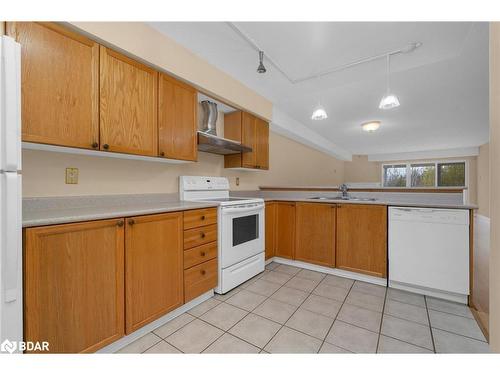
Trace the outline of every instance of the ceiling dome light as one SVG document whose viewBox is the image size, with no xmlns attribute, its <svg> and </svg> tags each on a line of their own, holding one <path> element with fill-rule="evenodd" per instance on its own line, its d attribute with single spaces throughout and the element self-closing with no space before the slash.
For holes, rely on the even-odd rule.
<svg viewBox="0 0 500 375">
<path fill-rule="evenodd" d="M 381 122 L 379 121 L 369 121 L 371 122 L 363 123 L 361 126 L 364 131 L 369 132 L 373 132 L 380 128 Z"/>
<path fill-rule="evenodd" d="M 386 86 L 386 90 L 387 88 L 386 94 L 381 100 L 379 105 L 379 109 L 383 109 L 386 110 L 398 107 L 400 104 L 398 97 L 390 92 L 389 84 L 390 68 L 390 54 L 388 54 L 387 57 L 387 65 Z"/>
<path fill-rule="evenodd" d="M 323 120 L 328 118 L 328 116 L 325 109 L 324 108 L 321 104 L 317 104 L 319 105 L 314 109 L 312 114 L 311 117 L 312 120 Z"/>
</svg>

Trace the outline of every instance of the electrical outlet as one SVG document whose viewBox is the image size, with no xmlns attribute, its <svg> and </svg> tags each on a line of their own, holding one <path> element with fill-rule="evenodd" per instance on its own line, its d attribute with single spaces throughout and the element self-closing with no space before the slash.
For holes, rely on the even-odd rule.
<svg viewBox="0 0 500 375">
<path fill-rule="evenodd" d="M 239 177 L 236 177 L 236 186 L 239 186 L 240 182 L 240 181 Z"/>
<path fill-rule="evenodd" d="M 78 180 L 79 172 L 78 168 L 66 168 L 66 174 L 65 183 L 68 184 L 78 184 Z"/>
</svg>

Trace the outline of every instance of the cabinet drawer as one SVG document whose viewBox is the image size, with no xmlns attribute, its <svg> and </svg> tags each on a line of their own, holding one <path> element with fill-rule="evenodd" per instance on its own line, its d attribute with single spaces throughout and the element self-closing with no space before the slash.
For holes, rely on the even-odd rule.
<svg viewBox="0 0 500 375">
<path fill-rule="evenodd" d="M 210 208 L 208 209 L 204 209 L 188 211 L 184 211 L 184 230 L 198 227 L 203 226 L 215 224 L 217 223 L 217 208 Z"/>
<path fill-rule="evenodd" d="M 213 259 L 188 269 L 184 271 L 184 281 L 185 303 L 217 286 L 218 278 L 217 259 Z"/>
<path fill-rule="evenodd" d="M 188 249 L 204 244 L 218 240 L 217 239 L 217 225 L 215 224 L 213 225 L 191 229 L 184 231 L 184 249 Z"/>
<path fill-rule="evenodd" d="M 216 242 L 211 243 L 192 248 L 184 251 L 184 269 L 187 269 L 199 264 L 217 257 L 218 247 Z"/>
</svg>

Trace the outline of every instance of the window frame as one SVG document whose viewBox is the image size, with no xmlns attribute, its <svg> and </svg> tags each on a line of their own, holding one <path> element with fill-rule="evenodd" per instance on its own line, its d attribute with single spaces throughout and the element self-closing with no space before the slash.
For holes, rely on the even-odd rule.
<svg viewBox="0 0 500 375">
<path fill-rule="evenodd" d="M 468 188 L 469 176 L 469 160 L 463 159 L 450 160 L 445 159 L 443 160 L 414 160 L 397 162 L 385 163 L 381 163 L 381 184 L 383 188 L 394 189 L 410 188 L 415 189 L 443 189 L 450 188 L 448 189 L 459 188 Z M 464 163 L 465 169 L 465 174 L 464 178 L 465 184 L 464 186 L 438 186 L 438 164 L 449 164 L 451 163 Z M 411 164 L 434 164 L 435 170 L 434 186 L 411 186 Z M 398 187 L 384 186 L 385 178 L 384 180 L 385 175 L 384 171 L 385 167 L 390 166 L 394 166 L 397 165 L 406 165 L 406 185 L 403 187 Z"/>
</svg>

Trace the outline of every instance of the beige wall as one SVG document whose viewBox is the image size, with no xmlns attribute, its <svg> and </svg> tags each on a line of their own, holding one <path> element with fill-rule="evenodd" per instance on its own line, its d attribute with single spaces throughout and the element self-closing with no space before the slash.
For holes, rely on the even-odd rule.
<svg viewBox="0 0 500 375">
<path fill-rule="evenodd" d="M 244 109 L 268 120 L 272 119 L 272 103 L 268 100 L 247 87 L 237 80 L 213 66 L 173 40 L 144 23 L 140 22 L 72 22 L 70 25 L 100 40 L 105 44 L 118 48 L 156 67 L 172 74 L 192 84 L 200 90 L 239 108 Z"/>
<path fill-rule="evenodd" d="M 490 168 L 489 159 L 490 155 L 489 150 L 489 143 L 484 145 L 480 146 L 480 150 L 479 154 L 477 158 L 477 203 L 479 207 L 477 213 L 486 217 L 490 217 Z"/>
<path fill-rule="evenodd" d="M 490 154 L 490 165 L 495 167 L 490 169 L 490 191 L 492 192 L 490 196 L 490 223 L 491 227 L 490 248 L 490 325 L 490 347 L 493 352 L 500 353 L 500 199 L 498 195 L 500 191 L 500 170 L 498 167 L 500 164 L 500 56 L 500 22 L 492 22 L 490 25 L 490 59 L 489 63 L 490 71 L 490 142 L 489 150 Z"/>
<path fill-rule="evenodd" d="M 361 183 L 376 182 L 381 183 L 381 172 L 382 164 L 389 164 L 406 163 L 406 161 L 398 160 L 383 162 L 369 161 L 367 155 L 353 155 L 353 160 L 350 162 L 345 162 L 345 170 L 344 174 L 346 183 L 354 182 Z M 425 159 L 429 161 L 440 160 L 466 160 L 468 163 L 468 187 L 469 203 L 477 203 L 477 162 L 476 157 L 465 157 L 463 158 L 453 158 Z"/>
<path fill-rule="evenodd" d="M 23 197 L 142 193 L 178 193 L 178 175 L 192 175 L 225 176 L 229 177 L 233 189 L 256 190 L 260 185 L 279 184 L 310 185 L 337 184 L 343 181 L 343 162 L 299 143 L 271 132 L 270 137 L 270 171 L 232 171 L 225 169 L 223 156 L 199 152 L 199 162 L 179 165 L 65 154 L 28 150 L 23 151 Z M 65 170 L 68 166 L 79 168 L 79 185 L 65 185 Z M 240 187 L 235 186 L 236 177 L 240 177 Z"/>
<path fill-rule="evenodd" d="M 351 162 L 345 162 L 345 183 L 352 183 L 381 182 L 381 163 L 377 162 L 370 162 L 367 155 L 353 155 Z"/>
</svg>

